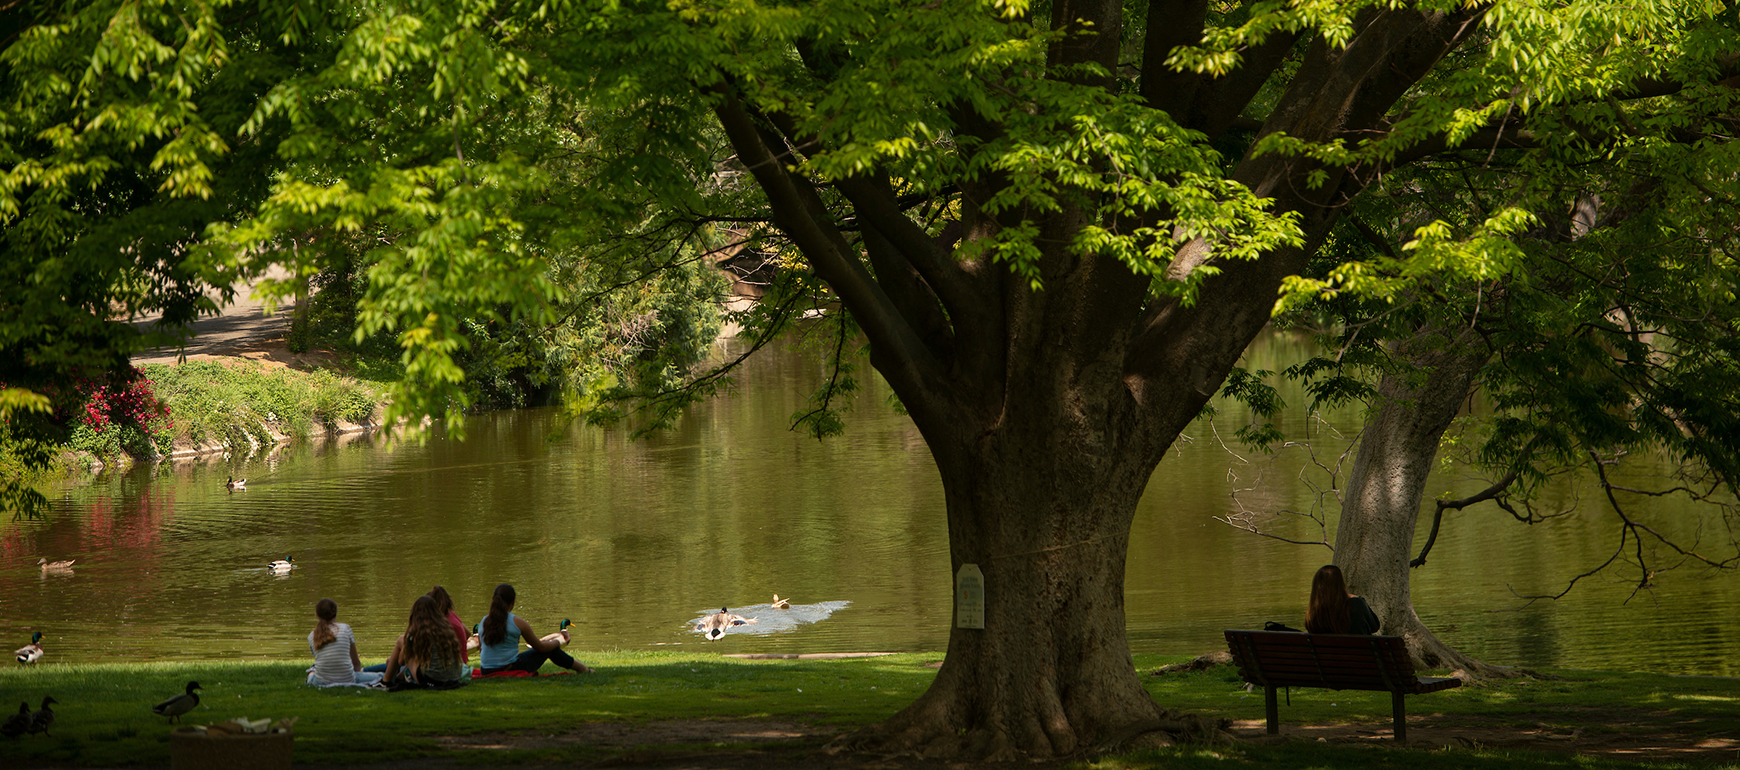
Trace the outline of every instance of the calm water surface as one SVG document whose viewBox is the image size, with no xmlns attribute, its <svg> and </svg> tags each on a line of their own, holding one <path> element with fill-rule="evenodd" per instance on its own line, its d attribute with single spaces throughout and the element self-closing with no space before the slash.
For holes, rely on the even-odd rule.
<svg viewBox="0 0 1740 770">
<path fill-rule="evenodd" d="M 369 438 L 292 445 L 262 456 L 140 467 L 64 486 L 45 520 L 0 524 L 0 641 L 28 642 L 30 629 L 44 629 L 51 661 L 305 657 L 314 601 L 333 597 L 366 658 L 384 658 L 414 598 L 440 583 L 454 595 L 462 618 L 475 623 L 500 581 L 517 586 L 520 612 L 542 634 L 567 617 L 577 624 L 576 649 L 676 649 L 727 652 L 939 651 L 946 646 L 951 581 L 939 482 L 921 438 L 907 419 L 886 407 L 886 385 L 868 377 L 844 436 L 820 442 L 786 430 L 822 371 L 793 352 L 772 352 L 755 359 L 732 394 L 695 408 L 674 431 L 645 440 L 566 422 L 552 409 L 473 416 L 466 439 L 384 446 Z M 1512 593 L 1551 593 L 1613 552 L 1618 520 L 1590 504 L 1588 517 L 1526 527 L 1491 507 L 1453 515 L 1426 566 L 1413 575 L 1417 610 L 1448 640 L 1494 663 L 1725 675 L 1740 674 L 1740 586 L 1733 576 L 1685 568 L 1661 575 L 1657 589 L 1627 601 L 1632 586 L 1617 574 L 1587 579 L 1564 600 L 1526 605 Z M 1330 558 L 1327 549 L 1259 538 L 1215 521 L 1233 508 L 1231 490 L 1263 480 L 1246 504 L 1308 509 L 1317 494 L 1298 477 L 1302 453 L 1231 455 L 1214 434 L 1230 437 L 1242 416 L 1227 408 L 1215 427 L 1196 425 L 1157 471 L 1135 524 L 1126 585 L 1130 642 L 1136 652 L 1199 654 L 1221 647 L 1220 629 L 1280 620 L 1299 626 L 1310 573 Z M 696 616 L 721 606 L 766 620 L 709 643 L 689 628 Z M 1251 365 L 1274 370 L 1304 350 L 1297 341 L 1275 336 L 1253 351 Z M 38 556 L 79 560 L 73 576 L 43 576 L 34 564 Z M 1469 493 L 1484 483 L 1446 478 L 1430 491 Z M 292 555 L 298 569 L 275 576 L 265 564 Z M 789 613 L 765 607 L 775 593 L 793 600 Z M 245 492 L 224 489 L 229 474 L 249 478 Z M 1286 533 L 1310 539 L 1316 529 L 1296 523 Z"/>
</svg>

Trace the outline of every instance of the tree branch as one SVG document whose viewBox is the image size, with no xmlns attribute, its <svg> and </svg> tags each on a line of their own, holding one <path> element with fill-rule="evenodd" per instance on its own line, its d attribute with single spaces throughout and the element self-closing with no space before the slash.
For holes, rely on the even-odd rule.
<svg viewBox="0 0 1740 770">
<path fill-rule="evenodd" d="M 897 198 L 885 179 L 871 179 L 859 176 L 840 180 L 835 185 L 851 203 L 862 220 L 877 229 L 930 287 L 957 325 L 984 305 L 987 298 L 975 291 L 967 276 L 942 247 L 900 209 Z"/>
<path fill-rule="evenodd" d="M 834 290 L 876 347 L 886 350 L 877 367 L 887 379 L 899 381 L 899 389 L 909 392 L 931 389 L 941 380 L 942 368 L 895 309 L 891 300 L 865 269 L 842 236 L 834 228 L 820 200 L 805 179 L 788 173 L 771 148 L 784 145 L 777 136 L 765 135 L 749 115 L 734 88 L 726 86 L 714 89 L 719 98 L 714 110 L 728 138 L 768 198 L 777 224 L 804 254 L 819 275 Z"/>
<path fill-rule="evenodd" d="M 1419 555 L 1408 563 L 1411 568 L 1423 566 L 1429 553 L 1433 546 L 1438 535 L 1445 510 L 1462 510 L 1468 506 L 1496 498 L 1519 478 L 1519 471 L 1514 469 L 1502 479 L 1477 494 L 1462 499 L 1449 501 L 1441 500 L 1436 502 L 1432 525 L 1427 539 Z"/>
</svg>

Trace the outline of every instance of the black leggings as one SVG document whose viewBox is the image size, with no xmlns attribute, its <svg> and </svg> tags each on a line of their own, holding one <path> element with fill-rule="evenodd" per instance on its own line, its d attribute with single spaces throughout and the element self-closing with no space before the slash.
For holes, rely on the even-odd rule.
<svg viewBox="0 0 1740 770">
<path fill-rule="evenodd" d="M 521 652 L 512 663 L 503 667 L 482 669 L 482 673 L 487 674 L 511 670 L 523 671 L 535 673 L 546 660 L 550 661 L 563 668 L 573 669 L 576 665 L 575 660 L 562 649 L 558 647 L 548 652 L 542 652 L 529 648 Z"/>
</svg>

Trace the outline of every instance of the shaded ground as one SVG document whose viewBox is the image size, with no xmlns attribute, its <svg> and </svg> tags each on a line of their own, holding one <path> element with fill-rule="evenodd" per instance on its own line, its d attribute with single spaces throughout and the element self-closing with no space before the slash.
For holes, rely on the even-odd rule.
<svg viewBox="0 0 1740 770">
<path fill-rule="evenodd" d="M 439 737 L 442 747 L 469 753 L 477 750 L 532 751 L 589 746 L 622 752 L 586 766 L 657 770 L 779 768 L 790 770 L 949 770 L 996 766 L 921 760 L 912 756 L 828 755 L 821 749 L 840 729 L 779 720 L 676 720 L 640 724 L 582 723 L 564 731 L 542 730 Z M 1409 745 L 1414 748 L 1510 749 L 1601 756 L 1630 761 L 1732 762 L 1740 757 L 1740 739 L 1710 736 L 1699 723 L 1667 712 L 1595 710 L 1576 712 L 1552 711 L 1509 720 L 1438 714 L 1411 716 L 1409 723 Z M 1286 725 L 1279 736 L 1266 735 L 1263 720 L 1237 720 L 1229 728 L 1239 739 L 1261 744 L 1294 741 L 1320 741 L 1333 744 L 1391 743 L 1388 725 L 1356 724 Z M 406 769 L 476 766 L 479 759 L 474 753 L 463 761 L 439 757 L 370 767 Z M 1020 763 L 1019 767 L 1044 768 L 1044 764 Z"/>
<path fill-rule="evenodd" d="M 1409 746 L 1420 748 L 1450 747 L 1558 751 L 1631 760 L 1720 761 L 1734 762 L 1740 754 L 1740 738 L 1711 736 L 1700 721 L 1663 711 L 1568 711 L 1563 709 L 1504 720 L 1465 715 L 1410 715 L 1408 723 Z M 1232 732 L 1254 742 L 1298 740 L 1319 740 L 1332 743 L 1391 742 L 1390 726 L 1367 724 L 1282 725 L 1280 736 L 1267 736 L 1263 720 L 1239 720 L 1232 723 Z"/>
</svg>

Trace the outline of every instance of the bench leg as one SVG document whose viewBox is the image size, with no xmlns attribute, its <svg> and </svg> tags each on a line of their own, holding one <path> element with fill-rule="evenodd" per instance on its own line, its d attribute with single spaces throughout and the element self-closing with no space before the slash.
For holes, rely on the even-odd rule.
<svg viewBox="0 0 1740 770">
<path fill-rule="evenodd" d="M 1271 685 L 1265 687 L 1265 709 L 1267 724 L 1266 733 L 1271 734 L 1279 734 L 1278 715 L 1277 687 Z"/>
<path fill-rule="evenodd" d="M 1400 692 L 1392 692 L 1393 725 L 1394 741 L 1401 742 L 1406 742 L 1406 723 L 1404 694 Z"/>
</svg>

